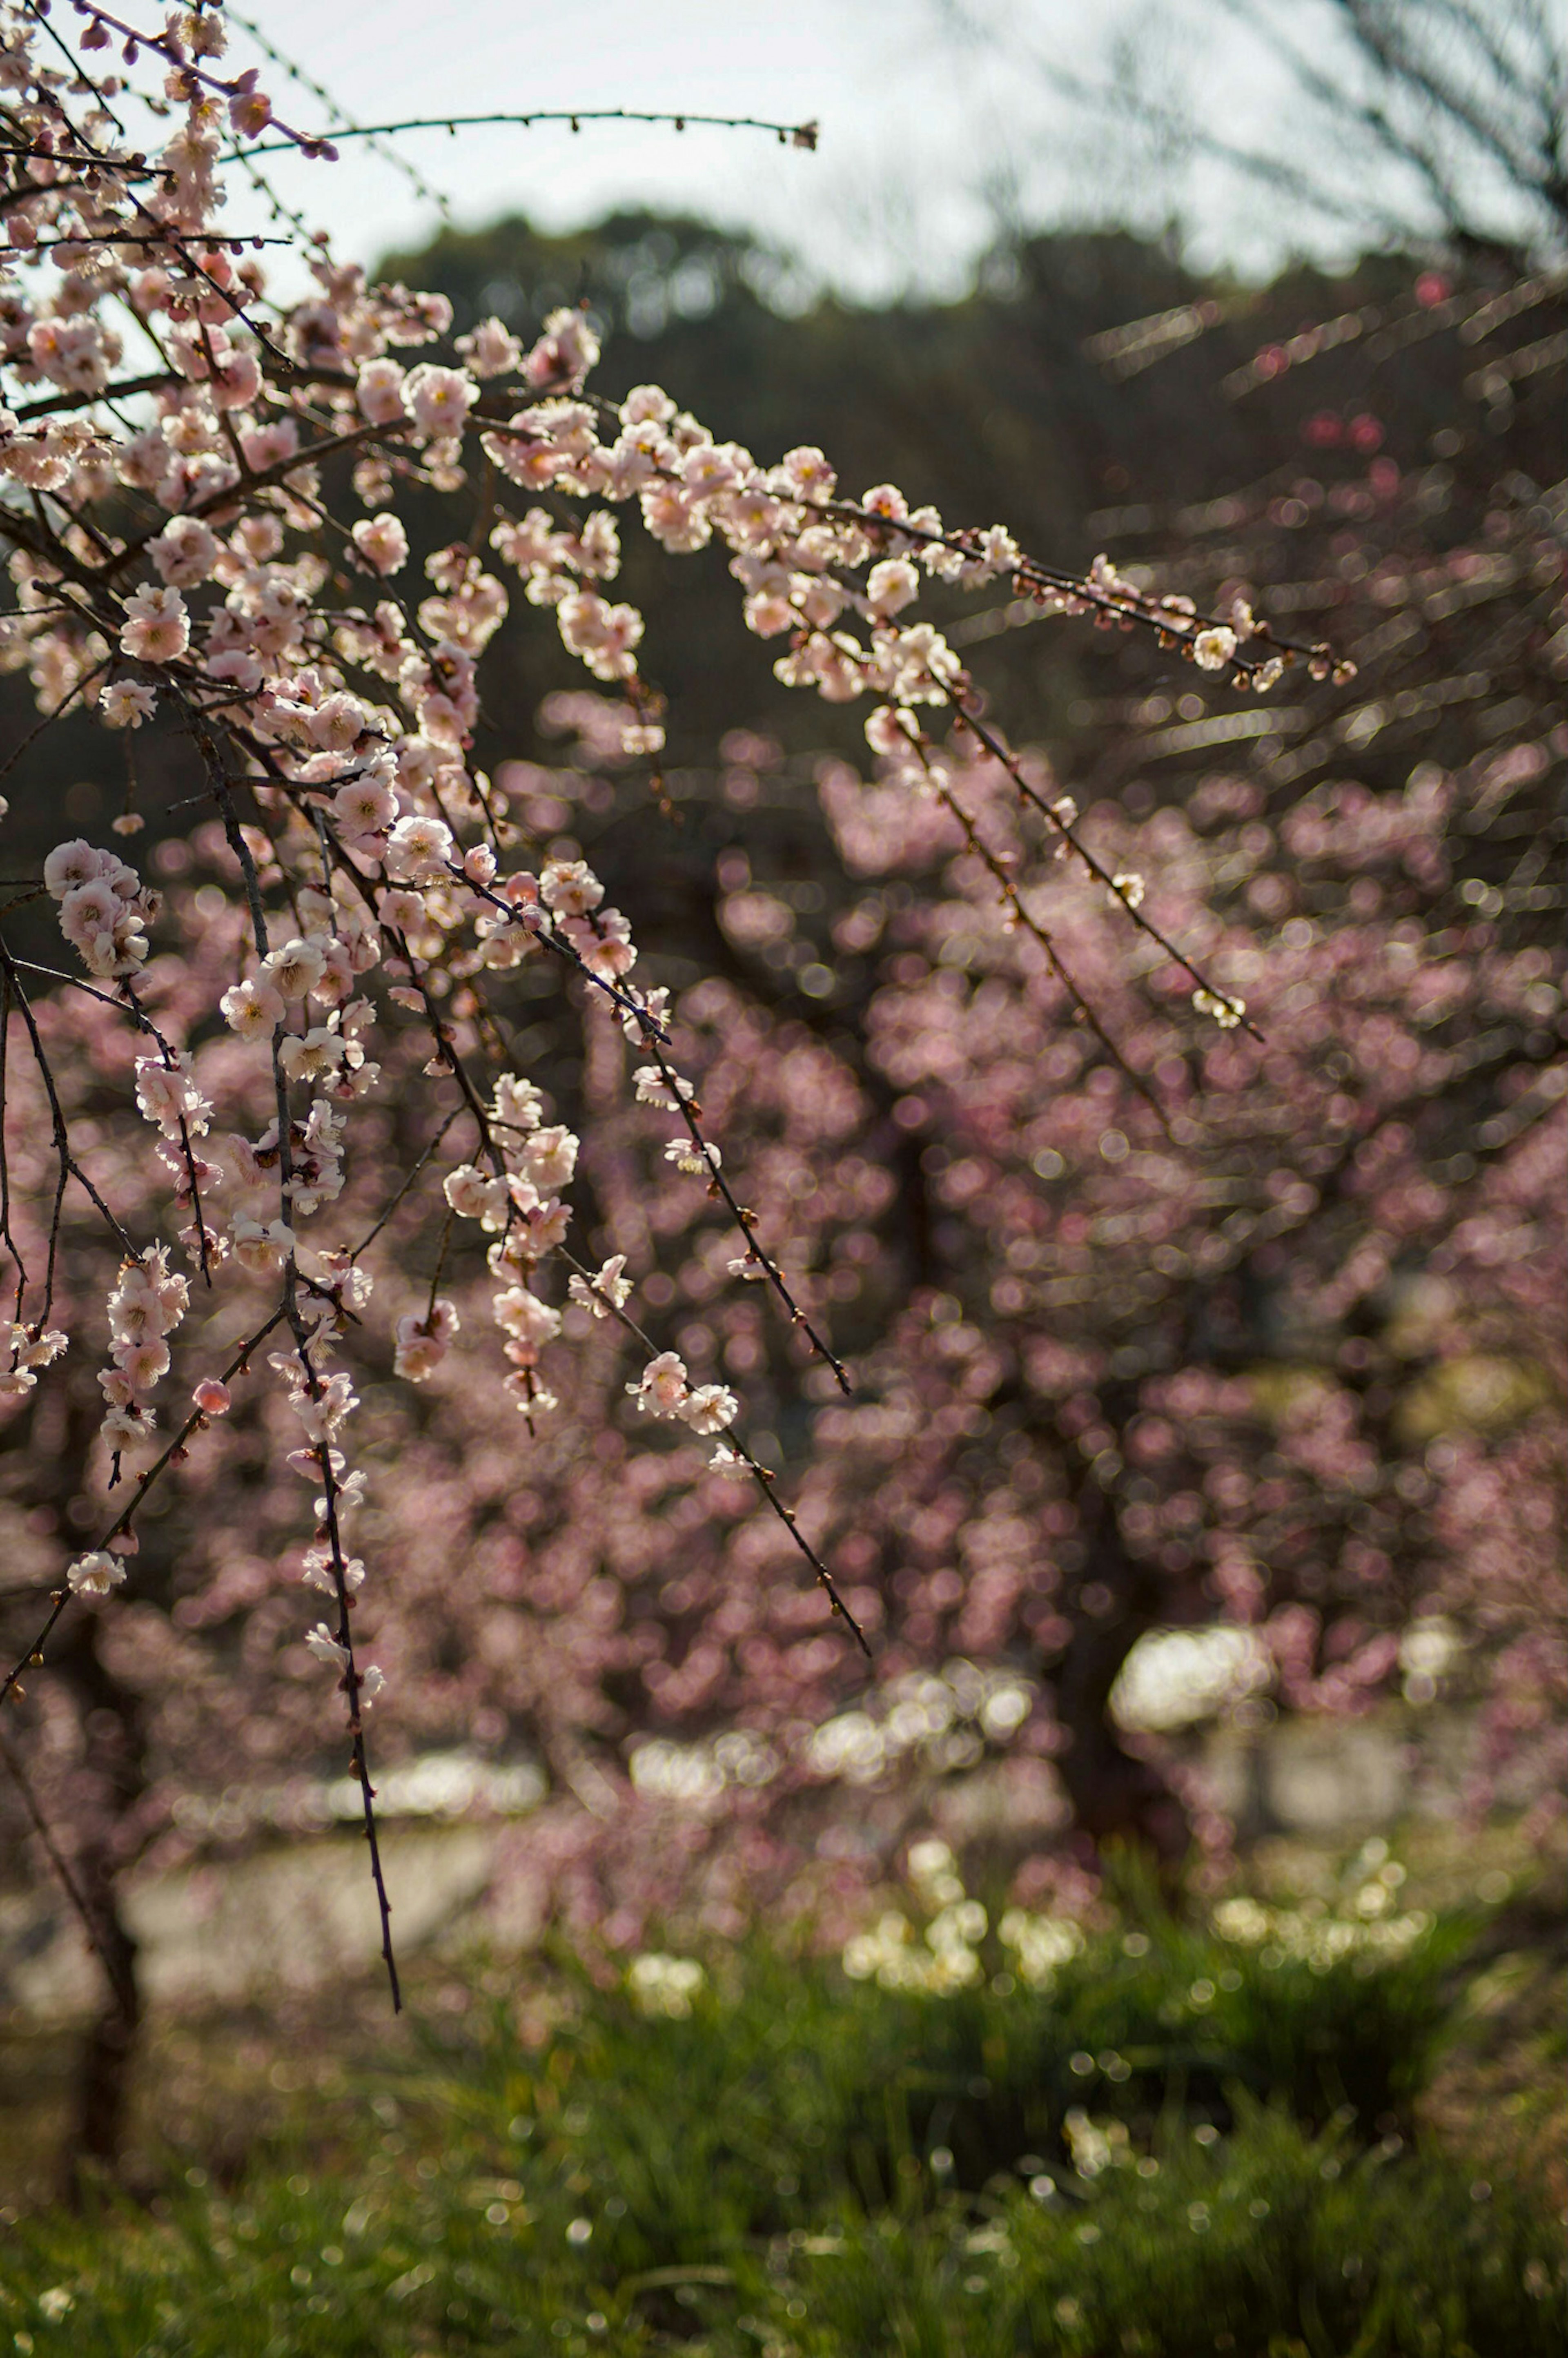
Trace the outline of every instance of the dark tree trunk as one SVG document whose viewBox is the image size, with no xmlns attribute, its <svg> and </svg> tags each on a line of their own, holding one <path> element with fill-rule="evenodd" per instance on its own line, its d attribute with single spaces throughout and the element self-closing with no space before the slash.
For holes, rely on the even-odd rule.
<svg viewBox="0 0 1568 2358">
<path fill-rule="evenodd" d="M 1130 1554 L 1121 1537 L 1113 1501 L 1094 1484 L 1087 1484 L 1080 1503 L 1087 1553 L 1072 1602 L 1074 1634 L 1054 1675 L 1055 1706 L 1069 1744 L 1056 1763 L 1078 1826 L 1099 1850 L 1118 1841 L 1151 1853 L 1165 1880 L 1172 1877 L 1190 1847 L 1191 1827 L 1185 1806 L 1152 1761 L 1127 1750 L 1110 1710 L 1110 1696 L 1122 1666 L 1137 1639 L 1158 1623 L 1156 1585 L 1148 1568 Z"/>
<path fill-rule="evenodd" d="M 86 2036 L 59 2178 L 66 2201 L 79 2201 L 91 2180 L 117 2170 L 124 2147 L 142 2009 L 135 1942 L 124 1918 L 120 1884 L 146 1834 L 141 1816 L 149 1783 L 141 1700 L 102 1657 L 100 1616 L 88 1609 L 66 1621 L 50 1668 L 69 1695 L 81 1732 L 82 1800 L 76 1825 L 57 1823 L 45 1840 L 59 1848 L 72 1904 L 85 1918 L 105 1989 L 101 2010 Z M 38 1391 L 18 1461 L 24 1471 L 21 1502 L 48 1510 L 61 1531 L 81 1537 L 84 1527 L 74 1519 L 90 1487 L 89 1463 L 103 1405 L 94 1387 L 85 1384 L 62 1394 Z M 168 1566 L 155 1548 L 138 1558 L 139 1580 L 156 1588 L 168 1580 Z"/>
<path fill-rule="evenodd" d="M 79 2073 L 75 2108 L 63 2158 L 64 2195 L 69 2201 L 79 2201 L 91 2180 L 117 2170 L 124 2149 L 133 2074 L 143 2007 L 136 1973 L 137 1944 L 124 1922 L 113 1877 L 100 1869 L 83 1875 L 84 1895 L 92 1910 L 109 1989 L 106 2003 L 87 2034 Z"/>
<path fill-rule="evenodd" d="M 73 1694 L 95 1772 L 104 1780 L 104 1810 L 93 1839 L 78 1853 L 77 1870 L 82 1898 L 92 1919 L 99 1957 L 108 1986 L 104 2005 L 86 2037 L 62 2172 L 68 2199 L 75 2199 L 91 2178 L 117 2170 L 124 2147 L 134 2068 L 144 2009 L 137 1974 L 137 1945 L 124 1920 L 120 1881 L 135 1853 L 135 1822 L 147 1790 L 147 1770 L 139 1701 L 103 1661 L 99 1650 L 99 1622 L 84 1616 L 57 1665 Z"/>
</svg>

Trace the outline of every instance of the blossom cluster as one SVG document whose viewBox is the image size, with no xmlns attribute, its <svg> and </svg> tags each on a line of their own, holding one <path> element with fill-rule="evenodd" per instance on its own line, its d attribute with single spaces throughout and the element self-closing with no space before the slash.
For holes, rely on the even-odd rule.
<svg viewBox="0 0 1568 2358">
<path fill-rule="evenodd" d="M 62 1329 L 28 1326 L 10 1321 L 4 1346 L 7 1364 L 0 1364 L 0 1401 L 21 1401 L 37 1389 L 39 1370 L 49 1367 L 68 1347 L 69 1337 Z"/>
<path fill-rule="evenodd" d="M 55 847 L 44 862 L 43 882 L 57 904 L 59 929 L 90 974 L 106 979 L 128 979 L 141 969 L 149 953 L 146 928 L 157 911 L 157 897 L 144 889 L 135 870 L 112 850 L 96 849 L 79 838 Z"/>
<path fill-rule="evenodd" d="M 108 1303 L 112 1363 L 98 1377 L 108 1405 L 103 1430 L 116 1455 L 146 1438 L 153 1429 L 149 1395 L 170 1367 L 171 1355 L 168 1338 L 181 1325 L 190 1303 L 188 1279 L 168 1267 L 168 1248 L 157 1245 L 123 1267 Z"/>
<path fill-rule="evenodd" d="M 359 1403 L 346 1369 L 321 1374 L 313 1359 L 315 1347 L 330 1342 L 337 1324 L 330 1310 L 318 1320 L 311 1334 L 293 1350 L 270 1354 L 270 1362 L 284 1385 L 290 1409 L 304 1433 L 304 1444 L 287 1454 L 287 1466 L 307 1481 L 324 1485 L 315 1502 L 317 1524 L 314 1542 L 305 1556 L 302 1576 L 306 1584 L 330 1598 L 340 1610 L 335 1632 L 323 1621 L 308 1632 L 304 1642 L 316 1660 L 341 1670 L 354 1714 L 385 1690 L 385 1675 L 373 1664 L 360 1671 L 355 1662 L 349 1633 L 349 1613 L 366 1578 L 363 1561 L 344 1553 L 343 1531 L 349 1516 L 364 1504 L 366 1482 L 362 1469 L 349 1470 L 340 1443 L 348 1419 Z"/>
</svg>

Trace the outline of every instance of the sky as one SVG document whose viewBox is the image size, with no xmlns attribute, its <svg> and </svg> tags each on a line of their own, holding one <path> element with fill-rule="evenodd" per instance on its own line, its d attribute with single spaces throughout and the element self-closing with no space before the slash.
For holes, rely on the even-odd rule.
<svg viewBox="0 0 1568 2358">
<path fill-rule="evenodd" d="M 518 209 L 549 230 L 578 226 L 619 203 L 695 210 L 729 226 L 746 226 L 797 253 L 810 276 L 873 298 L 914 282 L 931 291 L 956 289 L 996 230 L 998 196 L 1021 188 L 1032 221 L 1120 214 L 1157 225 L 1147 172 L 1049 84 L 1042 62 L 1096 77 L 1132 70 L 1155 73 L 1168 89 L 1195 74 L 1203 106 L 1266 139 L 1285 95 L 1270 59 L 1215 33 L 1164 34 L 1141 0 L 1011 0 L 989 15 L 1002 45 L 965 39 L 957 0 L 578 0 L 574 6 L 503 0 L 236 0 L 230 17 L 249 16 L 282 54 L 304 65 L 359 124 L 495 109 L 643 106 L 820 123 L 816 154 L 780 147 L 761 132 L 598 126 L 407 133 L 395 145 L 470 224 Z M 350 143 L 337 165 L 276 158 L 276 184 L 344 251 L 363 256 L 423 242 L 439 217 L 391 164 Z M 1199 178 L 1195 258 L 1263 271 L 1281 257 L 1280 228 L 1227 192 L 1205 207 Z M 259 59 L 276 112 L 301 128 L 325 122 L 321 104 Z M 255 47 L 237 33 L 233 54 L 250 63 Z M 232 218 L 249 228 L 248 207 L 236 196 Z"/>
</svg>

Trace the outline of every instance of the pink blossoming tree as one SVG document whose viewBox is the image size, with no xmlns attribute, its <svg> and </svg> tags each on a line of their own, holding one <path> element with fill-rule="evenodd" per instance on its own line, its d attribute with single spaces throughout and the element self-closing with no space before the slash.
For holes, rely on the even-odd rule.
<svg viewBox="0 0 1568 2358">
<path fill-rule="evenodd" d="M 31 10 L 5 29 L 7 269 L 0 512 L 15 598 L 0 642 L 49 724 L 81 711 L 124 739 L 131 786 L 112 842 L 70 838 L 20 807 L 4 946 L 6 1521 L 5 1804 L 67 1877 L 114 1991 L 89 2061 L 82 2140 L 110 2153 L 137 2000 L 120 1880 L 196 1840 L 189 1798 L 239 1781 L 284 1799 L 347 1735 L 396 1995 L 370 1755 L 460 1741 L 540 1762 L 549 1801 L 517 1839 L 567 1909 L 622 1939 L 688 1891 L 722 1927 L 762 1897 L 848 1890 L 930 1805 L 930 1780 L 990 1756 L 1018 1825 L 1139 1836 L 1173 1859 L 1207 1808 L 1173 1763 L 1119 1732 L 1111 1691 L 1140 1635 L 1217 1619 L 1252 1632 L 1259 1682 L 1290 1708 L 1353 1712 L 1388 1685 L 1412 1619 L 1461 1625 L 1488 1682 L 1495 1744 L 1552 1710 L 1561 1647 L 1540 1592 L 1555 1461 L 1543 1421 L 1433 1443 L 1413 1392 L 1476 1357 L 1560 1383 L 1536 1277 L 1560 1214 L 1561 1092 L 1550 953 L 1452 905 L 1454 814 L 1506 806 L 1545 761 L 1534 735 L 1380 798 L 1328 780 L 1287 808 L 1248 777 L 1211 777 L 1183 808 L 1089 808 L 1005 732 L 937 622 L 970 589 L 1131 633 L 1226 691 L 1336 672 L 1227 591 L 1220 611 L 1102 560 L 1075 576 L 881 487 L 848 498 L 815 446 L 763 463 L 649 385 L 600 402 L 592 322 L 562 309 L 528 346 L 494 319 L 453 341 L 449 306 L 273 233 L 264 157 L 326 141 L 276 123 L 254 75 L 230 75 L 219 7 L 137 27 L 83 4 L 74 38 Z M 605 772 L 676 811 L 639 613 L 613 592 L 628 528 L 676 555 L 716 547 L 784 686 L 865 709 L 871 775 L 836 760 L 769 801 L 767 741 L 730 741 L 730 803 L 669 834 L 665 873 L 624 860 Z M 597 685 L 571 700 L 588 751 L 552 773 L 485 742 L 484 654 L 521 604 Z M 136 805 L 139 731 L 179 741 L 190 786 L 172 811 Z M 846 1778 L 870 1790 L 857 1833 L 838 1801 Z"/>
</svg>

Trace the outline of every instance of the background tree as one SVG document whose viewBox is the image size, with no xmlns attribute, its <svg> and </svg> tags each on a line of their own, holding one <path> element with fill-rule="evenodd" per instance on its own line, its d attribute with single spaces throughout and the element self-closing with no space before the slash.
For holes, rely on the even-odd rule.
<svg viewBox="0 0 1568 2358">
<path fill-rule="evenodd" d="M 1077 147 L 1087 174 L 1127 190 L 1146 213 L 1151 193 L 1201 240 L 1217 207 L 1266 206 L 1279 248 L 1301 251 L 1307 243 L 1433 253 L 1505 270 L 1562 258 L 1568 235 L 1568 52 L 1560 15 L 1542 0 L 1316 0 L 1307 8 L 1270 0 L 1223 0 L 1219 9 L 1138 8 L 1114 27 L 1111 70 L 1099 77 L 1073 68 L 1014 11 L 943 0 L 935 14 L 957 49 L 1034 71 L 1041 88 L 1073 111 L 1056 135 Z M 1186 85 L 1195 55 L 1208 82 L 1246 60 L 1276 95 L 1266 123 L 1219 123 L 1204 90 Z M 1032 160 L 1022 145 L 992 162 L 990 186 L 1015 223 L 1027 205 Z"/>
</svg>

